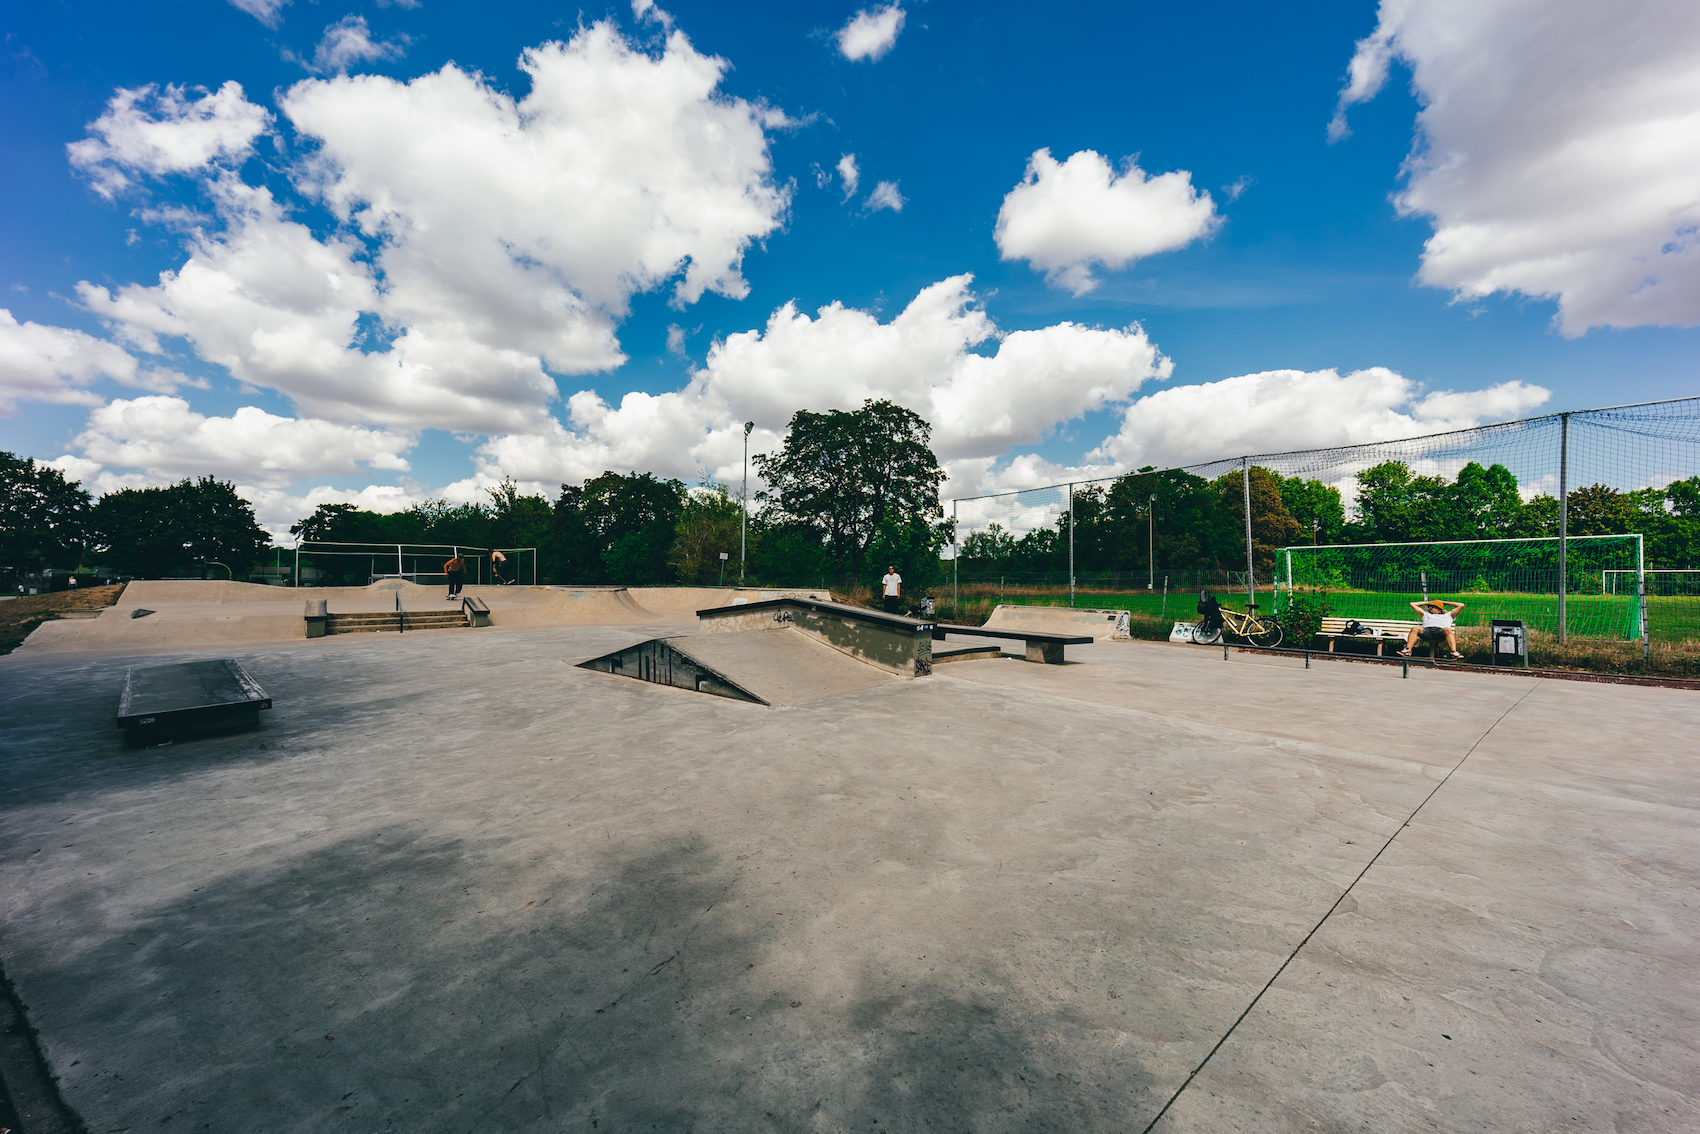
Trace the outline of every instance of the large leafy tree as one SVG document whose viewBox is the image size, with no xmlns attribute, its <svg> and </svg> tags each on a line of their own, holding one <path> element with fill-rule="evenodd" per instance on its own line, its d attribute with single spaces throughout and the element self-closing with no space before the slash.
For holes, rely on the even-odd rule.
<svg viewBox="0 0 1700 1134">
<path fill-rule="evenodd" d="M 1254 572 L 1259 579 L 1268 580 L 1275 568 L 1277 551 L 1298 542 L 1300 525 L 1287 510 L 1282 497 L 1282 481 L 1279 475 L 1259 466 L 1249 468 L 1251 538 Z M 1223 511 L 1231 514 L 1231 521 L 1241 557 L 1231 565 L 1236 569 L 1243 563 L 1246 511 L 1245 507 L 1246 473 L 1230 472 L 1218 478 L 1215 484 L 1221 498 Z"/>
<path fill-rule="evenodd" d="M 937 552 L 950 536 L 938 495 L 945 475 L 930 447 L 930 426 L 919 415 L 890 401 L 869 399 L 858 411 L 797 412 L 790 421 L 788 438 L 777 453 L 757 455 L 755 464 L 769 486 L 758 498 L 770 504 L 778 520 L 814 530 L 842 575 L 857 579 L 888 564 L 870 562 L 874 555 L 905 558 L 911 575 L 937 571 Z"/>
<path fill-rule="evenodd" d="M 88 538 L 90 495 L 76 483 L 66 481 L 58 469 L 0 451 L 0 567 L 35 569 L 54 566 L 75 568 Z"/>
<path fill-rule="evenodd" d="M 727 554 L 732 579 L 736 580 L 739 563 L 739 551 L 741 511 L 738 502 L 731 500 L 724 486 L 715 486 L 691 492 L 683 504 L 675 529 L 674 543 L 669 554 L 669 560 L 680 581 L 707 585 L 717 582 L 722 574 L 721 552 Z"/>
<path fill-rule="evenodd" d="M 1313 543 L 1326 544 L 1337 543 L 1342 537 L 1345 526 L 1345 511 L 1339 489 L 1325 484 L 1319 480 L 1295 476 L 1280 479 L 1280 495 L 1287 511 L 1298 524 L 1301 542 L 1307 535 Z"/>
<path fill-rule="evenodd" d="M 96 546 L 104 561 L 119 573 L 152 578 L 170 574 L 201 574 L 211 562 L 223 563 L 234 577 L 243 577 L 271 545 L 269 535 L 257 524 L 251 504 L 237 495 L 234 486 L 209 476 L 160 488 L 126 489 L 104 495 L 91 512 L 91 526 Z"/>
<path fill-rule="evenodd" d="M 592 583 L 611 582 L 634 585 L 665 583 L 674 575 L 668 556 L 676 539 L 675 531 L 685 502 L 686 488 L 681 480 L 656 478 L 652 473 L 622 475 L 609 470 L 579 486 L 564 484 L 550 516 L 550 561 L 563 581 Z"/>
</svg>

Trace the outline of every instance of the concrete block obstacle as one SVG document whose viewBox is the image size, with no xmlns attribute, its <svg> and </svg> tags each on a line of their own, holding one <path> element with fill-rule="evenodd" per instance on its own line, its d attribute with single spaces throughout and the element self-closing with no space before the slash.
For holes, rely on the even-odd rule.
<svg viewBox="0 0 1700 1134">
<path fill-rule="evenodd" d="M 774 633 L 730 633 L 660 638 L 638 643 L 579 665 L 585 668 L 725 698 L 774 707 L 799 704 L 841 694 L 854 693 L 899 680 L 893 674 L 856 659 L 798 632 Z"/>
<path fill-rule="evenodd" d="M 127 731 L 132 740 L 181 735 L 200 731 L 244 727 L 258 722 L 258 712 L 272 708 L 272 700 L 262 687 L 234 659 L 215 659 L 128 668 L 115 723 Z"/>
<path fill-rule="evenodd" d="M 305 636 L 310 639 L 324 637 L 327 631 L 328 609 L 328 600 L 321 598 L 308 598 L 305 603 L 304 619 L 305 623 Z"/>
<path fill-rule="evenodd" d="M 865 663 L 904 677 L 923 677 L 931 673 L 935 623 L 819 599 L 793 596 L 697 611 L 699 633 L 705 635 L 751 631 L 794 629 Z"/>
<path fill-rule="evenodd" d="M 932 623 L 803 596 L 792 596 L 698 611 L 699 633 L 695 636 L 670 636 L 641 642 L 581 663 L 581 667 L 664 685 L 772 706 L 796 703 L 868 688 L 898 677 L 922 677 L 932 673 Z"/>
<path fill-rule="evenodd" d="M 690 654 L 683 647 L 684 639 L 676 637 L 648 640 L 581 663 L 579 667 L 731 699 L 764 704 L 769 702 Z"/>
</svg>

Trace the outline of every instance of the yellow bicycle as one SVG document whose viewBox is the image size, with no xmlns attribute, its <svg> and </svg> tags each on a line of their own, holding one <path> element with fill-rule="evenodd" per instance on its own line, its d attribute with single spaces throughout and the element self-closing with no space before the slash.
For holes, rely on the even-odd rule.
<svg viewBox="0 0 1700 1134">
<path fill-rule="evenodd" d="M 1203 618 L 1193 626 L 1192 641 L 1198 644 L 1215 644 L 1221 641 L 1224 632 L 1262 648 L 1276 648 L 1284 638 L 1283 629 L 1274 617 L 1258 615 L 1254 610 L 1243 613 L 1226 608 L 1219 608 L 1220 625 L 1209 627 L 1209 619 Z"/>
</svg>

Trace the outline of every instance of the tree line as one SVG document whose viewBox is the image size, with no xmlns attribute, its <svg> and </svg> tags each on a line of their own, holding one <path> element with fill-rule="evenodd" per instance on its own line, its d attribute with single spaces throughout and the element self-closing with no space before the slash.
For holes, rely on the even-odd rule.
<svg viewBox="0 0 1700 1134">
<path fill-rule="evenodd" d="M 483 548 L 536 548 L 539 582 L 637 585 L 736 582 L 746 549 L 745 582 L 798 585 L 865 584 L 896 565 L 912 588 L 933 585 L 942 575 L 940 553 L 951 537 L 937 496 L 945 475 L 930 447 L 930 426 L 915 413 L 888 401 L 870 399 L 857 411 L 796 412 L 780 450 L 753 459 L 767 486 L 751 503 L 746 526 L 743 505 L 722 483 L 694 485 L 648 473 L 607 471 L 580 484 L 563 484 L 556 499 L 522 492 L 510 481 L 489 490 L 486 502 L 452 504 L 438 499 L 385 515 L 348 504 L 324 504 L 289 529 L 297 541 Z M 274 546 L 232 484 L 207 477 L 161 488 L 119 490 L 96 499 L 52 467 L 0 453 L 0 567 L 35 573 L 47 568 L 145 578 L 218 576 L 274 578 L 293 567 L 295 551 Z M 372 566 L 365 558 L 326 556 L 312 557 L 315 583 L 365 583 Z"/>
<path fill-rule="evenodd" d="M 289 530 L 300 541 L 537 549 L 539 581 L 578 584 L 710 584 L 735 581 L 747 547 L 746 583 L 785 585 L 867 585 L 895 565 L 912 594 L 939 584 L 947 564 L 939 557 L 953 536 L 937 495 L 945 475 L 930 447 L 930 427 L 920 416 L 889 401 L 871 400 L 855 411 L 796 412 L 780 449 L 753 459 L 766 486 L 746 510 L 725 485 L 609 471 L 578 484 L 563 484 L 554 500 L 501 483 L 480 504 L 433 501 L 383 515 L 344 504 L 323 504 Z M 104 494 L 98 500 L 52 467 L 0 452 L 0 567 L 37 572 L 49 567 L 139 577 L 260 576 L 275 578 L 294 561 L 270 540 L 232 484 L 209 477 Z M 967 579 L 1036 572 L 1066 577 L 1071 524 L 1076 573 L 1244 569 L 1244 497 L 1240 472 L 1208 480 L 1180 470 L 1144 469 L 1075 491 L 1073 512 L 1019 537 L 996 524 L 963 538 L 958 566 Z M 1337 487 L 1255 466 L 1249 468 L 1253 557 L 1258 575 L 1268 578 L 1280 548 L 1300 543 L 1379 543 L 1557 535 L 1558 501 L 1548 494 L 1523 500 L 1514 475 L 1502 465 L 1466 464 L 1454 478 L 1416 474 L 1405 462 L 1389 461 L 1358 472 L 1355 505 L 1349 512 Z M 1700 475 L 1656 489 L 1621 492 L 1595 483 L 1569 496 L 1568 531 L 1574 535 L 1641 533 L 1647 540 L 1648 566 L 1700 566 Z M 369 564 L 325 557 L 317 582 L 365 582 Z"/>
<path fill-rule="evenodd" d="M 1180 470 L 1145 469 L 1075 491 L 1072 517 L 1065 511 L 1054 526 L 1032 530 L 1018 537 L 995 523 L 962 539 L 960 570 L 966 578 L 1067 572 L 1072 523 L 1075 573 L 1174 571 L 1244 571 L 1246 558 L 1244 481 L 1238 470 L 1210 480 Z M 1339 490 L 1318 480 L 1283 476 L 1259 465 L 1249 468 L 1253 563 L 1258 577 L 1269 578 L 1279 549 L 1303 543 L 1362 544 L 1557 536 L 1560 506 L 1552 494 L 1522 499 L 1515 476 L 1502 465 L 1468 464 L 1453 478 L 1415 474 L 1404 461 L 1387 461 L 1356 473 L 1356 505 L 1349 513 Z M 1569 492 L 1567 530 L 1571 536 L 1640 533 L 1645 538 L 1648 566 L 1700 566 L 1700 475 L 1663 487 L 1621 492 L 1599 483 Z"/>
</svg>

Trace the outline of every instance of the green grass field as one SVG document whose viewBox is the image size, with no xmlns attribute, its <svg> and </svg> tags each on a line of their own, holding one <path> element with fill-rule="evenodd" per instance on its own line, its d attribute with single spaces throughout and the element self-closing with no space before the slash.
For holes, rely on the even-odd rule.
<svg viewBox="0 0 1700 1134">
<path fill-rule="evenodd" d="M 1551 634 L 1557 630 L 1557 595 L 1508 592 L 1470 592 L 1453 595 L 1433 592 L 1430 597 L 1466 603 L 1457 620 L 1462 627 L 1485 626 L 1493 619 L 1520 619 L 1538 633 Z M 1571 637 L 1623 640 L 1634 636 L 1632 596 L 1571 595 L 1567 604 L 1567 625 Z M 1195 616 L 1196 592 L 1170 593 L 1165 601 L 1162 595 L 1143 592 L 1077 593 L 1074 605 L 1081 608 L 1127 609 L 1149 617 L 1189 621 Z M 1650 597 L 1647 601 L 1653 642 L 1700 641 L 1700 596 Z M 1327 594 L 1330 616 L 1350 618 L 1417 618 L 1408 604 L 1421 599 L 1423 595 L 1339 590 Z M 1011 604 L 1069 606 L 1067 592 L 1059 595 L 1018 595 L 1002 599 Z M 1217 594 L 1224 607 L 1244 609 L 1244 592 Z M 1266 611 L 1271 608 L 1271 592 L 1259 590 L 1259 605 Z"/>
</svg>

